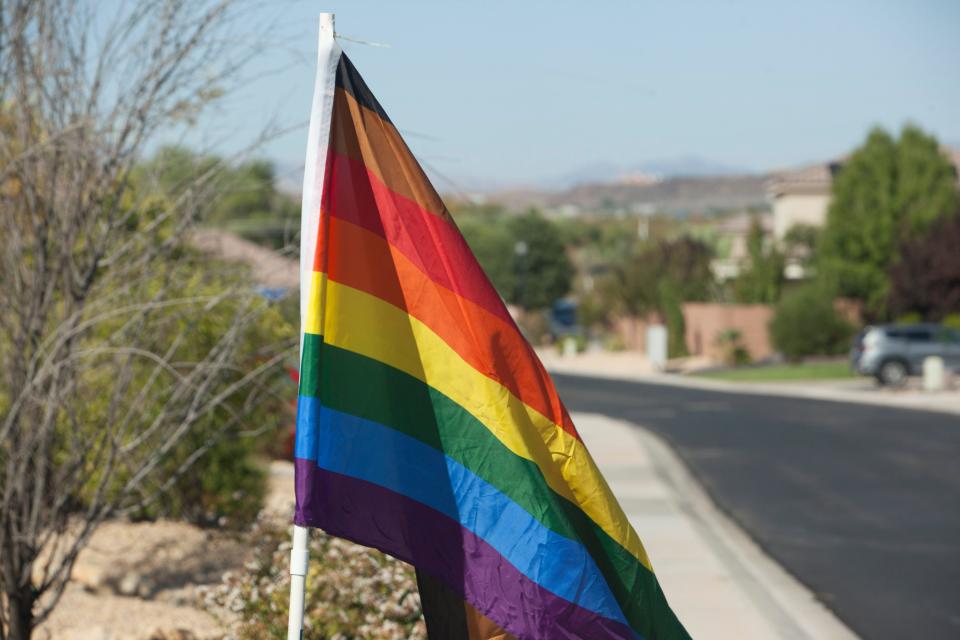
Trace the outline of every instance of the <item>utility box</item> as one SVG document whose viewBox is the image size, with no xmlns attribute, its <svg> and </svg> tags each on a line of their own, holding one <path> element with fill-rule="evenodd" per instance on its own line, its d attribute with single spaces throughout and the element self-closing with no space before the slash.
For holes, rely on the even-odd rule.
<svg viewBox="0 0 960 640">
<path fill-rule="evenodd" d="M 945 368 L 943 358 L 938 356 L 927 356 L 923 362 L 923 383 L 925 391 L 942 391 L 945 387 Z"/>
<path fill-rule="evenodd" d="M 659 371 L 665 371 L 667 360 L 667 328 L 663 325 L 649 325 L 646 330 L 646 355 L 653 368 Z"/>
</svg>

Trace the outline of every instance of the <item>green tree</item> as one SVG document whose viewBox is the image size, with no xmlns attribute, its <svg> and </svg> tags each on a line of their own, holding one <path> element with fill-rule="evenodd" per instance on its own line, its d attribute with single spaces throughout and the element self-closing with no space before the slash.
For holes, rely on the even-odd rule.
<svg viewBox="0 0 960 640">
<path fill-rule="evenodd" d="M 901 240 L 914 238 L 923 233 L 933 221 L 953 211 L 957 203 L 956 176 L 949 160 L 940 153 L 936 140 L 916 127 L 906 126 L 897 141 L 881 128 L 872 130 L 864 145 L 857 149 L 840 170 L 833 184 L 833 196 L 822 237 L 817 269 L 825 284 L 840 295 L 862 299 L 873 316 L 886 316 L 885 302 L 889 288 L 888 273 L 897 256 L 897 246 Z"/>
<path fill-rule="evenodd" d="M 481 210 L 472 208 L 455 211 L 458 226 L 460 230 L 483 269 L 499 293 L 506 298 L 508 293 L 513 291 L 516 274 L 514 262 L 514 243 L 503 217 L 503 212 L 499 210 Z"/>
<path fill-rule="evenodd" d="M 662 315 L 668 330 L 668 352 L 673 358 L 686 355 L 682 302 L 709 300 L 714 284 L 710 263 L 712 255 L 710 249 L 703 242 L 684 236 L 675 240 L 665 240 L 640 250 L 613 268 L 603 286 L 604 295 L 608 301 L 608 307 L 635 316 L 656 312 Z"/>
<path fill-rule="evenodd" d="M 734 293 L 737 301 L 743 303 L 775 303 L 779 298 L 784 279 L 785 260 L 783 254 L 774 246 L 765 242 L 766 237 L 760 220 L 754 216 L 747 237 L 747 245 L 749 264 L 734 282 Z"/>
<path fill-rule="evenodd" d="M 817 254 L 821 231 L 819 227 L 807 224 L 796 224 L 787 231 L 783 239 L 784 256 L 796 261 L 806 269 L 812 266 L 814 258 Z"/>
<path fill-rule="evenodd" d="M 702 242 L 684 236 L 675 240 L 665 240 L 651 246 L 644 247 L 613 268 L 604 288 L 611 301 L 612 306 L 632 315 L 640 315 L 653 311 L 663 311 L 663 291 L 668 288 L 680 302 L 693 301 L 703 301 L 709 299 L 714 283 L 710 263 L 712 255 L 710 249 Z"/>
<path fill-rule="evenodd" d="M 190 196 L 188 190 L 197 190 L 198 176 L 209 174 L 217 178 L 208 182 L 206 195 L 212 200 L 209 211 L 205 216 L 205 223 L 229 230 L 257 243 L 279 249 L 290 242 L 298 228 L 300 208 L 294 197 L 277 189 L 274 164 L 264 160 L 251 160 L 235 166 L 226 166 L 224 161 L 216 156 L 198 154 L 184 147 L 167 146 L 161 148 L 135 171 L 138 177 L 149 176 L 156 191 L 171 200 Z"/>
<path fill-rule="evenodd" d="M 512 289 L 508 291 L 507 300 L 526 309 L 543 309 L 570 292 L 575 268 L 567 254 L 560 231 L 556 224 L 545 218 L 536 211 L 532 210 L 508 220 L 508 231 L 514 242 L 513 251 L 515 277 Z"/>
<path fill-rule="evenodd" d="M 522 215 L 509 215 L 498 206 L 460 206 L 453 209 L 460 230 L 486 273 L 503 298 L 508 302 L 529 309 L 543 309 L 570 291 L 575 268 L 566 252 L 565 235 L 559 226 L 533 209 Z"/>
</svg>

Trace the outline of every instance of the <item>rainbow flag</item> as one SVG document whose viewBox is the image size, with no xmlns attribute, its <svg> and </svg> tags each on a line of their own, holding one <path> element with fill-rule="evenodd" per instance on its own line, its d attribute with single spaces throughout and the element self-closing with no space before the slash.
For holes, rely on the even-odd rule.
<svg viewBox="0 0 960 640">
<path fill-rule="evenodd" d="M 453 219 L 383 108 L 332 36 L 321 43 L 305 177 L 302 252 L 302 344 L 296 444 L 296 522 L 375 548 L 416 566 L 421 575 L 457 595 L 465 627 L 442 635 L 467 638 L 630 638 L 669 639 L 689 637 L 667 604 L 640 540 L 595 465 L 545 371 L 460 234 Z"/>
</svg>

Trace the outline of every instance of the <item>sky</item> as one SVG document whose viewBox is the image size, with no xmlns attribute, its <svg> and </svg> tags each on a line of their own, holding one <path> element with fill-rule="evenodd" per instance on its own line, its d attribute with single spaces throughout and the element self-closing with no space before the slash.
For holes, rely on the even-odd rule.
<svg viewBox="0 0 960 640">
<path fill-rule="evenodd" d="M 301 172 L 315 63 L 318 12 L 335 12 L 337 32 L 352 39 L 388 44 L 390 48 L 340 42 L 422 163 L 445 183 L 438 188 L 540 185 L 598 166 L 627 169 L 660 160 L 693 157 L 733 169 L 759 172 L 827 159 L 854 148 L 873 124 L 896 130 L 910 120 L 947 143 L 960 146 L 960 2 L 953 0 L 808 0 L 797 2 L 764 0 L 656 1 L 423 1 L 286 1 L 257 3 L 243 17 L 254 28 L 268 27 L 269 38 L 261 45 L 241 87 L 228 93 L 198 125 L 196 135 L 231 150 L 247 143 L 270 121 L 293 129 L 267 143 L 257 153 L 275 161 L 283 174 L 294 176 Z"/>
</svg>

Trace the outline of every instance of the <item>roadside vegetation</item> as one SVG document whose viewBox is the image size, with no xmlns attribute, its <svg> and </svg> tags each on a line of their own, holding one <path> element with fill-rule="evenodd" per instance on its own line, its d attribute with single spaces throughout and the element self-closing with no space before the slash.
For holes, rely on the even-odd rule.
<svg viewBox="0 0 960 640">
<path fill-rule="evenodd" d="M 305 637 L 328 638 L 361 638 L 373 640 L 423 640 L 427 638 L 415 573 L 412 567 L 374 550 L 326 534 L 318 530 L 311 534 L 309 548 L 311 562 L 306 584 L 304 627 Z M 289 598 L 287 577 L 291 533 L 288 527 L 260 520 L 244 538 L 254 551 L 242 572 L 226 574 L 220 584 L 204 590 L 202 598 L 204 608 L 224 623 L 238 640 L 255 640 L 284 637 L 286 633 Z"/>
<path fill-rule="evenodd" d="M 773 382 L 835 380 L 854 377 L 849 364 L 845 359 L 834 361 L 812 361 L 794 364 L 743 367 L 734 369 L 711 370 L 695 373 L 699 377 L 736 382 Z"/>
</svg>

